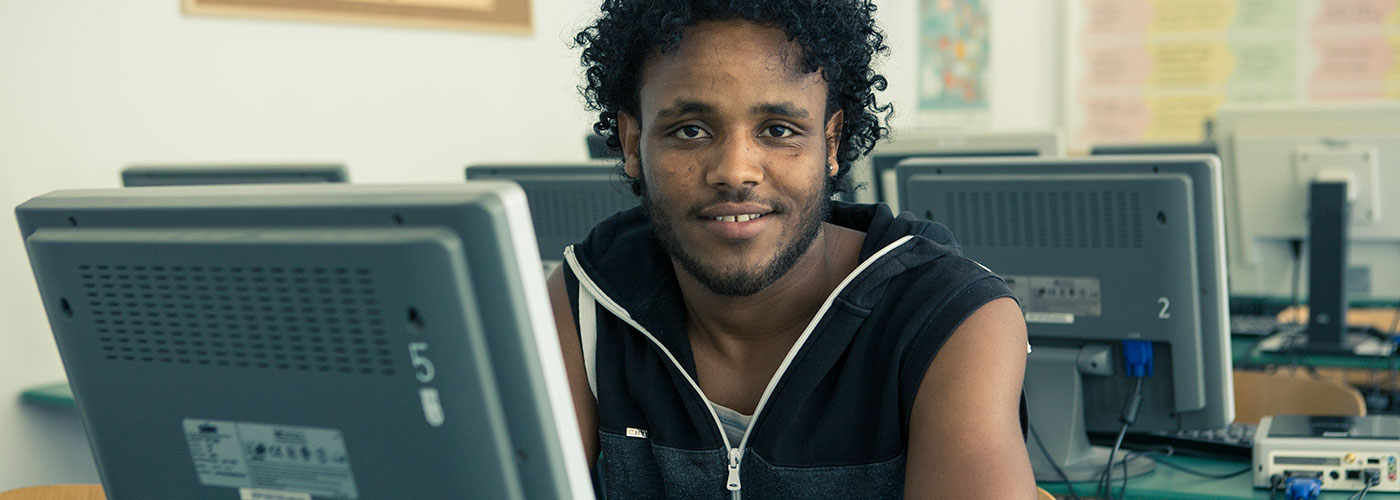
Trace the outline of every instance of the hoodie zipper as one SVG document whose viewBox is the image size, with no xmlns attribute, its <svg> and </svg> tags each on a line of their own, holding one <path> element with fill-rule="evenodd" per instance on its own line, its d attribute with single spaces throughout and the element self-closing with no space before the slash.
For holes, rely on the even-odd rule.
<svg viewBox="0 0 1400 500">
<path fill-rule="evenodd" d="M 739 448 L 729 448 L 729 459 L 728 472 L 727 489 L 737 494 L 741 488 L 739 472 L 740 461 L 743 451 Z"/>
<path fill-rule="evenodd" d="M 792 347 L 766 387 L 738 446 L 734 447 L 730 442 L 722 424 L 712 405 L 699 386 L 669 350 L 645 328 L 633 319 L 627 311 L 609 297 L 583 272 L 571 245 L 565 249 L 565 258 L 582 288 L 600 304 L 646 337 L 662 352 L 702 399 L 714 422 L 728 452 L 726 489 L 732 493 L 735 500 L 741 499 L 740 462 L 752 431 L 772 392 L 787 370 L 795 356 L 799 352 L 837 297 L 855 278 L 885 255 L 914 238 L 914 235 L 906 235 L 884 247 L 859 264 L 829 295 Z"/>
</svg>

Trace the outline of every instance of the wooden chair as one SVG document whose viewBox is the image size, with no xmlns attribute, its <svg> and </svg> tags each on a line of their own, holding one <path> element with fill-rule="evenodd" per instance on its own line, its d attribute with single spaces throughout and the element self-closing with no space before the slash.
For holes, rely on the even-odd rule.
<svg viewBox="0 0 1400 500">
<path fill-rule="evenodd" d="M 1305 373 L 1293 373 L 1281 371 L 1269 372 L 1250 370 L 1233 370 L 1236 422 L 1257 425 L 1263 416 L 1279 414 L 1364 416 L 1366 412 L 1365 400 L 1356 388 L 1334 380 L 1316 379 Z"/>
<path fill-rule="evenodd" d="M 106 500 L 105 494 L 100 484 L 77 484 L 75 485 L 60 485 L 40 486 L 23 488 L 0 493 L 0 500 Z"/>
</svg>

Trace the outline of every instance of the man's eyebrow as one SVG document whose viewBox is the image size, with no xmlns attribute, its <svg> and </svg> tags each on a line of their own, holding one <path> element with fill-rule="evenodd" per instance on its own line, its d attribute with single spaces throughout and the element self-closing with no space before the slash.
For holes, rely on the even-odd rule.
<svg viewBox="0 0 1400 500">
<path fill-rule="evenodd" d="M 694 101 L 677 100 L 669 107 L 661 109 L 656 116 L 659 119 L 680 116 L 690 114 L 701 114 L 713 112 L 713 107 L 705 103 Z"/>
<path fill-rule="evenodd" d="M 757 105 L 750 109 L 752 114 L 767 114 L 783 116 L 791 118 L 806 118 L 810 115 L 807 110 L 799 107 L 792 103 L 768 103 Z"/>
</svg>

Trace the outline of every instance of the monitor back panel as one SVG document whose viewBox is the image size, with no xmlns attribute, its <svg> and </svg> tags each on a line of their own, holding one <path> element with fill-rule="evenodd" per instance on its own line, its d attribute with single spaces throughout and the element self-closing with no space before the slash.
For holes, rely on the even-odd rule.
<svg viewBox="0 0 1400 500">
<path fill-rule="evenodd" d="M 862 200 L 889 204 L 898 213 L 900 209 L 897 183 L 894 174 L 896 164 L 908 158 L 959 158 L 1015 156 L 1063 156 L 1065 147 L 1061 132 L 1053 130 L 1010 132 L 957 132 L 930 130 L 894 130 L 876 146 L 874 150 L 857 161 L 853 168 L 853 175 L 858 182 L 868 182 L 868 193 L 861 196 Z"/>
<path fill-rule="evenodd" d="M 490 179 L 514 181 L 525 191 L 541 257 L 544 261 L 561 261 L 565 247 L 583 240 L 595 225 L 618 212 L 638 206 L 639 199 L 616 173 L 616 165 L 612 163 L 569 165 L 487 165 L 467 167 L 466 174 L 469 181 Z"/>
<path fill-rule="evenodd" d="M 908 152 L 875 152 L 870 155 L 869 160 L 873 174 L 871 188 L 877 195 L 876 201 L 888 204 L 896 213 L 909 210 L 901 206 L 898 183 L 895 168 L 899 162 L 912 158 L 974 158 L 1036 156 L 1040 154 L 1037 149 L 1026 148 L 1024 149 L 989 150 L 971 150 Z"/>
<path fill-rule="evenodd" d="M 1225 396 L 1206 389 L 1213 381 L 1228 380 L 1228 350 L 1224 333 L 1223 268 L 1215 272 L 1224 250 L 1212 251 L 1221 239 L 1208 189 L 1197 189 L 1198 178 L 1210 182 L 1210 170 L 1202 166 L 1198 172 L 1140 164 L 1135 167 L 1103 163 L 1071 166 L 1075 160 L 1039 160 L 990 159 L 982 162 L 920 160 L 899 168 L 909 210 L 919 216 L 945 224 L 958 237 L 965 255 L 989 267 L 1008 281 L 1025 312 L 1032 344 L 1077 346 L 1087 342 L 1117 343 L 1121 339 L 1153 340 L 1157 374 L 1146 381 L 1141 416 L 1136 429 L 1177 429 L 1193 417 L 1218 421 L 1201 410 Z M 1117 431 L 1120 406 L 1133 381 L 1120 375 L 1115 377 L 1086 377 L 1086 422 L 1091 431 Z"/>
<path fill-rule="evenodd" d="M 485 182 L 472 185 L 411 186 L 295 185 L 247 187 L 183 187 L 56 192 L 28 201 L 16 210 L 55 333 L 64 359 L 92 441 L 101 447 L 130 422 L 102 425 L 107 415 L 138 412 L 118 419 L 152 419 L 151 429 L 176 440 L 187 417 L 340 430 L 358 481 L 393 482 L 390 474 L 414 468 L 403 463 L 374 467 L 355 450 L 383 450 L 377 437 L 358 437 L 355 423 L 399 417 L 401 425 L 429 427 L 419 378 L 431 363 L 443 407 L 446 423 L 425 433 L 467 424 L 468 414 L 489 420 L 490 409 L 452 409 L 474 388 L 494 384 L 508 431 L 513 465 L 527 498 L 568 498 L 589 493 L 586 470 L 568 454 L 577 437 L 560 438 L 576 429 L 562 371 L 540 360 L 559 356 L 538 259 L 513 249 L 533 244 L 520 190 L 507 183 Z M 426 440 L 412 433 L 401 435 L 390 458 L 412 461 L 416 446 L 435 448 L 424 457 L 459 459 L 444 437 Z M 247 398 L 253 393 L 318 403 L 317 408 L 263 405 Z M 275 407 L 294 418 L 261 417 L 259 412 Z M 459 461 L 452 476 L 480 477 Z M 136 389 L 151 391 L 149 404 L 130 399 Z M 182 470 L 197 481 L 192 465 L 184 462 L 183 469 L 167 468 L 172 477 Z M 485 356 L 474 350 L 474 328 L 480 330 Z M 194 411 L 192 397 L 209 392 L 197 402 L 217 411 Z M 223 355 L 214 355 L 213 334 L 219 334 Z M 177 330 L 186 354 L 174 353 Z M 122 452 L 111 455 L 112 464 L 130 460 Z M 165 417 L 144 411 L 144 407 L 161 408 Z M 469 432 L 496 434 L 488 425 Z M 190 462 L 188 451 L 169 460 Z M 150 289 L 159 283 L 187 289 Z M 415 498 L 400 491 L 387 498 Z M 299 329 L 300 339 L 288 337 L 291 328 Z M 158 401 L 175 393 L 179 401 Z M 204 346 L 193 346 L 195 332 Z"/>
<path fill-rule="evenodd" d="M 58 303 L 53 329 L 111 498 L 238 498 L 239 491 L 258 490 L 303 493 L 319 498 L 446 498 L 467 490 L 495 498 L 521 497 L 506 426 L 465 261 L 455 235 L 441 230 L 406 230 L 389 237 L 366 237 L 356 230 L 284 231 L 60 230 L 43 231 L 28 241 L 46 301 Z"/>
<path fill-rule="evenodd" d="M 345 167 L 340 165 L 223 165 L 173 166 L 131 166 L 122 171 L 123 187 L 247 184 L 309 183 L 347 182 L 348 176 Z"/>
<path fill-rule="evenodd" d="M 1213 142 L 1201 142 L 1199 143 L 1141 143 L 1109 144 L 1097 145 L 1092 147 L 1090 154 L 1094 156 L 1135 155 L 1189 154 L 1205 154 L 1218 155 L 1218 146 Z"/>
<path fill-rule="evenodd" d="M 586 145 L 590 159 L 622 159 L 623 157 L 620 151 L 614 150 L 607 145 L 606 138 L 595 133 L 588 133 L 585 138 Z"/>
</svg>

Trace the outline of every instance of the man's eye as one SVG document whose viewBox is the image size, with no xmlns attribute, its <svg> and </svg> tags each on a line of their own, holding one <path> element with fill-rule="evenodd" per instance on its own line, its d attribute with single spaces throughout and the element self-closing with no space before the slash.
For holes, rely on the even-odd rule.
<svg viewBox="0 0 1400 500">
<path fill-rule="evenodd" d="M 781 125 L 771 125 L 773 126 L 766 127 L 761 135 L 763 136 L 779 138 L 791 136 L 795 133 L 791 128 Z"/>
<path fill-rule="evenodd" d="M 684 139 L 696 139 L 706 136 L 706 132 L 700 127 L 692 125 L 688 125 L 679 128 L 671 134 L 674 136 Z"/>
</svg>

